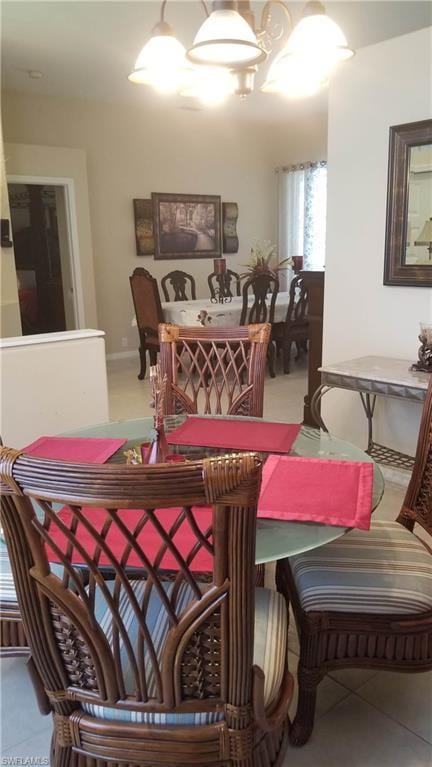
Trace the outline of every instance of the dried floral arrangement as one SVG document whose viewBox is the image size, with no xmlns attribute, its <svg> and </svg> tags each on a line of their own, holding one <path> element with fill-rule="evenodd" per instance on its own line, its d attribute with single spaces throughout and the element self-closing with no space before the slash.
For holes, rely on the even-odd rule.
<svg viewBox="0 0 432 767">
<path fill-rule="evenodd" d="M 152 398 L 151 405 L 154 409 L 154 424 L 155 436 L 150 445 L 142 446 L 141 450 L 134 448 L 123 451 L 128 464 L 134 464 L 147 463 L 151 464 L 164 462 L 169 450 L 164 428 L 164 400 L 166 393 L 167 379 L 161 375 L 160 364 L 150 366 L 150 383 L 152 391 Z"/>
<path fill-rule="evenodd" d="M 250 263 L 244 266 L 248 270 L 240 275 L 241 278 L 248 278 L 252 276 L 263 275 L 268 275 L 277 279 L 279 271 L 293 267 L 293 262 L 292 258 L 287 258 L 280 262 L 277 259 L 277 248 L 272 242 L 266 240 L 262 241 L 256 241 L 250 252 Z"/>
</svg>

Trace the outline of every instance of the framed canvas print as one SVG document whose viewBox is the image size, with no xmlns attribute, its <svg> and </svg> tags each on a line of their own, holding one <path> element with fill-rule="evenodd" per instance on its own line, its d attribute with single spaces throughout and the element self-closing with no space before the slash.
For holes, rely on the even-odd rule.
<svg viewBox="0 0 432 767">
<path fill-rule="evenodd" d="M 154 216 L 155 252 L 155 259 L 214 258 L 221 256 L 221 197 L 217 196 L 152 193 Z"/>
<path fill-rule="evenodd" d="M 239 241 L 237 232 L 238 208 L 237 203 L 231 202 L 222 202 L 222 209 L 223 245 L 223 253 L 228 254 L 233 253 L 237 253 L 239 248 Z"/>
<path fill-rule="evenodd" d="M 138 256 L 153 255 L 155 250 L 153 226 L 154 228 L 153 203 L 151 199 L 134 199 L 133 202 L 135 226 L 136 252 Z"/>
</svg>

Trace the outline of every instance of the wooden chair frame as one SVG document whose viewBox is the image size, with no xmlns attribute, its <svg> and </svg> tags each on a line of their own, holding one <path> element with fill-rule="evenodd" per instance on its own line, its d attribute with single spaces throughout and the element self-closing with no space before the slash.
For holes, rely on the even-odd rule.
<svg viewBox="0 0 432 767">
<path fill-rule="evenodd" d="M 204 412 L 221 414 L 222 410 L 222 395 L 226 396 L 228 401 L 227 414 L 263 417 L 264 382 L 266 358 L 271 328 L 270 324 L 259 324 L 242 327 L 188 327 L 169 324 L 160 324 L 159 331 L 161 375 L 167 379 L 165 403 L 165 414 L 198 413 L 198 398 L 201 392 L 204 396 Z M 185 381 L 180 381 L 180 374 Z"/>
<path fill-rule="evenodd" d="M 254 274 L 244 282 L 242 290 L 242 309 L 240 321 L 241 326 L 251 323 L 268 323 L 272 326 L 274 322 L 274 316 L 277 297 L 279 290 L 279 281 L 277 277 L 270 273 L 263 272 L 259 274 Z M 275 378 L 275 348 L 270 336 L 268 347 L 269 372 L 271 377 Z M 252 305 L 249 305 L 249 291 L 252 290 L 254 299 Z M 269 294 L 271 295 L 269 306 L 267 301 Z"/>
<path fill-rule="evenodd" d="M 215 284 L 216 282 L 222 297 L 235 297 L 230 287 L 233 281 L 235 284 L 235 295 L 239 297 L 241 294 L 241 286 L 240 277 L 238 273 L 232 270 L 228 269 L 224 274 L 220 274 L 213 272 L 207 277 L 211 298 L 216 298 L 216 288 Z"/>
<path fill-rule="evenodd" d="M 140 342 L 139 350 L 140 360 L 140 371 L 138 375 L 138 380 L 143 380 L 146 372 L 146 353 L 148 350 L 151 365 L 156 364 L 157 360 L 157 353 L 159 349 L 158 334 L 158 324 L 163 321 L 163 313 L 158 289 L 157 280 L 145 269 L 141 267 L 137 267 L 129 278 L 130 282 Z M 145 294 L 144 289 L 148 289 L 155 308 L 155 314 L 148 310 L 148 298 Z"/>
<path fill-rule="evenodd" d="M 387 614 L 304 611 L 301 606 L 288 559 L 278 561 L 277 567 L 279 583 L 283 592 L 292 603 L 300 640 L 300 658 L 298 668 L 299 697 L 296 714 L 289 737 L 293 745 L 302 745 L 307 742 L 313 730 L 317 685 L 329 671 L 344 668 L 360 667 L 394 671 L 421 672 L 432 668 L 432 611 L 415 614 Z M 432 534 L 432 382 L 431 378 L 423 411 L 416 453 L 415 465 L 402 508 L 396 520 L 412 532 L 416 523 Z"/>
<path fill-rule="evenodd" d="M 302 275 L 297 275 L 291 280 L 289 302 L 285 322 L 273 323 L 272 328 L 272 339 L 276 343 L 276 347 L 282 349 L 283 357 L 283 366 L 284 374 L 289 374 L 290 370 L 290 363 L 291 345 L 295 342 L 297 349 L 296 361 L 307 349 L 307 342 L 309 338 L 308 303 L 308 291 L 303 279 Z"/>
<path fill-rule="evenodd" d="M 19 607 L 17 602 L 5 601 L 0 603 L 0 658 L 5 657 L 25 657 L 29 656 L 29 650 L 22 623 Z"/>
<path fill-rule="evenodd" d="M 287 666 L 279 694 L 268 710 L 263 707 L 264 674 L 253 662 L 254 602 L 254 567 L 257 505 L 262 461 L 254 454 L 222 456 L 180 464 L 161 464 L 153 466 L 90 465 L 36 458 L 8 448 L 0 448 L 0 467 L 3 522 L 23 623 L 32 653 L 41 710 L 52 713 L 54 726 L 51 764 L 56 767 L 119 767 L 125 764 L 143 767 L 186 767 L 210 765 L 232 767 L 278 767 L 282 762 L 287 742 L 288 726 L 287 712 L 292 692 L 292 679 Z M 126 643 L 119 610 L 120 588 L 125 588 L 131 608 L 135 609 L 126 569 L 130 550 L 140 551 L 146 576 L 143 586 L 160 594 L 171 623 L 160 661 L 151 655 L 158 691 L 156 697 L 149 697 L 144 666 L 138 662 L 141 644 L 131 657 L 135 694 L 126 691 L 118 646 L 120 635 Z M 136 538 L 146 521 L 154 520 L 154 509 L 170 508 L 179 505 L 179 518 L 188 517 L 197 538 L 187 559 L 181 556 L 173 539 L 177 524 L 161 535 L 161 548 L 152 563 Z M 150 713 L 223 712 L 223 719 L 203 726 L 167 726 L 101 719 L 82 710 L 83 703 Z M 124 530 L 126 545 L 121 560 L 111 560 L 116 577 L 110 593 L 99 563 L 102 551 L 111 556 L 106 536 L 111 523 L 122 529 L 118 509 L 143 509 L 137 528 Z M 213 554 L 212 582 L 201 590 L 191 564 L 198 548 L 205 545 Z M 94 615 L 96 588 L 104 594 L 113 616 L 111 646 Z M 177 557 L 178 569 L 170 580 L 174 585 L 168 596 L 162 587 L 163 573 L 158 567 L 167 548 Z M 213 505 L 212 529 L 201 533 L 194 523 L 192 505 Z M 108 519 L 99 534 L 93 527 L 90 516 L 82 514 L 82 507 L 104 507 Z M 76 525 L 83 523 L 97 545 L 94 555 L 82 551 Z M 177 594 L 186 581 L 195 595 L 186 607 L 176 609 Z M 75 520 L 67 527 L 53 509 L 53 503 L 67 504 Z M 86 588 L 74 565 L 73 552 L 78 550 L 86 563 Z M 46 546 L 56 553 L 63 567 L 63 576 L 52 573 Z M 143 601 L 135 615 L 145 633 L 147 601 Z M 56 548 L 53 527 L 63 531 L 67 544 Z M 35 516 L 34 502 L 39 505 L 43 518 Z"/>
<path fill-rule="evenodd" d="M 185 301 L 190 300 L 186 292 L 186 283 L 189 282 L 191 291 L 191 299 L 196 301 L 196 284 L 193 276 L 181 270 L 173 270 L 164 276 L 161 280 L 161 285 L 164 296 L 166 302 L 170 302 L 170 298 L 167 283 L 170 282 L 174 292 L 174 302 L 179 301 Z"/>
</svg>

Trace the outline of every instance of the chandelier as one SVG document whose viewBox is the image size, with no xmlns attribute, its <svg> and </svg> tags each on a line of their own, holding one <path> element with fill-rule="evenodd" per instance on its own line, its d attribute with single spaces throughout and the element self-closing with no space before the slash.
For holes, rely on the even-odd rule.
<svg viewBox="0 0 432 767">
<path fill-rule="evenodd" d="M 153 28 L 150 40 L 142 48 L 129 79 L 133 83 L 149 85 L 159 91 L 196 97 L 207 103 L 218 103 L 232 93 L 244 98 L 254 90 L 254 82 L 258 67 L 266 61 L 272 51 L 275 41 L 281 41 L 282 48 L 270 64 L 261 91 L 269 93 L 278 93 L 288 96 L 306 96 L 314 94 L 323 86 L 338 63 L 354 55 L 340 27 L 326 15 L 325 7 L 319 2 L 308 2 L 298 23 L 294 27 L 289 7 L 281 0 L 270 0 L 264 4 L 259 25 L 257 25 L 249 0 L 216 0 L 209 11 L 205 2 L 200 0 L 207 17 L 197 32 L 192 46 L 188 51 L 175 36 L 172 28 L 165 20 L 166 0 L 162 0 L 160 21 Z M 283 23 L 273 22 L 272 13 L 274 5 L 283 11 Z"/>
</svg>

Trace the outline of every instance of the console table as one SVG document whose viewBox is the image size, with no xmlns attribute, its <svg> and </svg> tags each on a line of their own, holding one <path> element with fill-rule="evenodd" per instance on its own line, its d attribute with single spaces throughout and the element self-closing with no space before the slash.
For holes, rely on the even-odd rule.
<svg viewBox="0 0 432 767">
<path fill-rule="evenodd" d="M 322 366 L 318 369 L 321 374 L 321 384 L 315 392 L 311 402 L 311 412 L 315 421 L 326 431 L 328 430 L 320 414 L 320 402 L 325 393 L 334 388 L 339 388 L 359 392 L 368 423 L 368 444 L 366 452 L 378 462 L 411 470 L 414 464 L 414 458 L 373 441 L 373 418 L 377 396 L 403 399 L 421 403 L 425 399 L 430 377 L 430 373 L 410 371 L 411 361 L 377 356 L 368 356 L 335 364 Z"/>
</svg>

